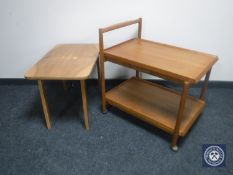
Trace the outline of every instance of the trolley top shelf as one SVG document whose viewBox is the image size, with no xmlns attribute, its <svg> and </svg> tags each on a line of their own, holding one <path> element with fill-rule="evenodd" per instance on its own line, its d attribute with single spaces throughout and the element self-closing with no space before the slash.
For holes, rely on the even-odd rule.
<svg viewBox="0 0 233 175">
<path fill-rule="evenodd" d="M 142 39 L 132 39 L 109 48 L 104 50 L 104 55 L 106 59 L 110 61 L 119 63 L 133 67 L 137 67 L 143 70 L 147 71 L 164 76 L 172 77 L 181 81 L 188 81 L 191 83 L 195 83 L 199 82 L 202 77 L 208 72 L 218 59 L 217 56 L 196 51 L 190 50 L 169 45 L 150 41 Z"/>
</svg>

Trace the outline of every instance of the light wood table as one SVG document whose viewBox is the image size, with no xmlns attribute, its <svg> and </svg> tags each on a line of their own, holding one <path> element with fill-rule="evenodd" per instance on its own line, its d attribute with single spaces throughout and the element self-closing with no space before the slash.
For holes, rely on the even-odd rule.
<svg viewBox="0 0 233 175">
<path fill-rule="evenodd" d="M 99 29 L 100 59 L 100 72 L 102 91 L 102 109 L 104 113 L 106 110 L 106 105 L 109 104 L 118 108 L 155 126 L 173 135 L 171 146 L 174 151 L 178 151 L 177 142 L 179 136 L 185 136 L 202 111 L 205 105 L 204 95 L 206 91 L 209 78 L 212 67 L 218 59 L 216 56 L 191 50 L 151 41 L 141 39 L 142 18 L 136 20 L 125 22 L 105 28 Z M 105 89 L 105 82 L 104 63 L 108 61 L 128 67 L 136 70 L 136 77 L 128 80 L 107 92 Z M 137 38 L 121 43 L 105 49 L 104 46 L 103 33 L 134 24 L 138 24 L 138 34 Z M 182 84 L 183 88 L 182 93 L 141 79 L 138 72 L 143 72 L 158 76 L 171 81 Z M 205 74 L 206 76 L 205 81 L 199 99 L 188 95 L 188 92 L 190 85 L 198 83 Z"/>
<path fill-rule="evenodd" d="M 80 80 L 83 106 L 84 120 L 85 127 L 88 129 L 89 127 L 87 105 L 86 92 L 86 88 L 85 81 L 89 76 L 92 72 L 93 68 L 97 61 L 99 52 L 98 45 L 96 44 L 62 44 L 58 45 L 49 52 L 37 63 L 25 74 L 25 78 L 32 80 L 37 80 L 44 113 L 45 117 L 46 124 L 48 129 L 51 129 L 51 123 L 49 110 L 48 105 L 46 98 L 44 83 L 44 80 L 63 80 L 64 86 L 66 85 L 64 80 Z"/>
</svg>

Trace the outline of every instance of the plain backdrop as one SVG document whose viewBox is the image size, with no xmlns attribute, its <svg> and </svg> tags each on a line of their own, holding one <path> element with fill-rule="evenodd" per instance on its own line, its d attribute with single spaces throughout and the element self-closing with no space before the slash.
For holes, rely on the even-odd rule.
<svg viewBox="0 0 233 175">
<path fill-rule="evenodd" d="M 233 1 L 231 0 L 131 0 L 100 0 L 96 1 L 92 0 L 0 0 L 0 78 L 23 78 L 25 72 L 55 45 L 59 43 L 98 43 L 98 28 L 105 27 L 112 24 L 141 17 L 143 18 L 143 22 L 142 37 L 147 39 L 201 51 L 213 54 L 218 55 L 220 59 L 214 67 L 211 76 L 211 80 L 220 80 L 233 81 Z M 136 34 L 136 26 L 131 27 L 107 34 L 106 37 L 107 46 L 125 39 L 132 37 Z M 107 62 L 106 70 L 106 78 L 126 78 L 134 73 L 133 71 Z M 146 78 L 153 78 L 152 76 L 142 75 Z M 96 78 L 95 70 L 92 77 Z"/>
</svg>

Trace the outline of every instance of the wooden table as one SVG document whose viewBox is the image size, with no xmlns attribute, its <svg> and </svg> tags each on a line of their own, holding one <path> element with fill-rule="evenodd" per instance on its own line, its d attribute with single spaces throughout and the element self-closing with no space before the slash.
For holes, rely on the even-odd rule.
<svg viewBox="0 0 233 175">
<path fill-rule="evenodd" d="M 99 52 L 98 45 L 96 44 L 62 44 L 58 45 L 49 52 L 25 74 L 25 78 L 32 80 L 37 80 L 39 88 L 46 124 L 48 129 L 51 129 L 51 124 L 50 115 L 45 93 L 44 80 L 80 80 L 83 106 L 84 120 L 85 127 L 88 129 L 89 127 L 87 107 L 86 90 L 85 80 L 87 79 L 92 71 L 95 64 L 97 60 Z"/>
<path fill-rule="evenodd" d="M 206 91 L 211 69 L 217 60 L 217 56 L 212 55 L 156 42 L 141 39 L 142 19 L 139 19 L 122 23 L 108 27 L 99 30 L 100 58 L 100 75 L 102 90 L 102 109 L 104 113 L 106 110 L 106 105 L 109 104 L 118 108 L 155 126 L 173 135 L 171 146 L 174 151 L 178 151 L 177 142 L 179 136 L 185 136 L 202 111 L 205 105 L 204 95 Z M 136 70 L 136 76 L 124 82 L 106 93 L 105 89 L 104 61 L 110 61 Z M 106 49 L 104 49 L 103 33 L 133 24 L 138 24 L 138 37 L 134 39 L 118 44 Z M 178 92 L 174 90 L 140 79 L 139 73 L 140 71 L 161 77 L 170 81 L 182 84 L 183 88 L 182 92 Z M 190 85 L 198 83 L 204 75 L 206 75 L 204 84 L 199 98 L 191 97 L 188 92 Z"/>
</svg>

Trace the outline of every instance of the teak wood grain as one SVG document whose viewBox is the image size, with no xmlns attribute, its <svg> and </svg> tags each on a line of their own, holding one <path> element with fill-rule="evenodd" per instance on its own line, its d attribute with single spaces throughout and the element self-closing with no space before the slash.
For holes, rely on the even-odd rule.
<svg viewBox="0 0 233 175">
<path fill-rule="evenodd" d="M 138 33 L 139 36 L 140 34 L 139 39 L 141 35 L 141 30 L 142 24 L 141 26 L 142 22 L 142 18 L 138 18 L 138 19 L 128 21 L 116 24 L 108 27 L 102 28 L 100 29 L 101 33 L 104 33 L 114 30 L 125 27 L 131 25 L 136 24 L 138 23 L 139 25 L 138 30 L 139 28 Z"/>
<path fill-rule="evenodd" d="M 141 39 L 142 21 L 140 17 L 139 19 L 128 21 L 108 27 L 99 29 L 100 66 L 100 74 L 102 98 L 102 111 L 106 113 L 106 105 L 109 104 L 116 107 L 168 132 L 173 135 L 171 145 L 173 150 L 177 152 L 178 148 L 177 143 L 179 136 L 184 136 L 188 131 L 203 109 L 205 105 L 204 98 L 207 88 L 209 78 L 212 67 L 218 59 L 218 57 L 213 55 L 178 47 L 147 40 Z M 104 65 L 107 60 L 136 70 L 136 78 L 130 79 L 111 90 L 106 93 L 105 82 L 105 76 Z M 106 49 L 104 47 L 104 33 L 138 23 L 138 34 L 137 38 L 126 41 Z M 183 88 L 182 92 L 178 93 L 173 90 L 139 79 L 139 71 L 151 74 L 170 81 L 183 84 Z M 206 76 L 204 86 L 202 87 L 200 97 L 199 99 L 189 96 L 188 93 L 190 85 L 198 83 L 205 74 Z"/>
<path fill-rule="evenodd" d="M 45 92 L 44 81 L 42 80 L 62 80 L 64 89 L 67 91 L 69 87 L 66 80 L 80 80 L 81 84 L 82 100 L 83 104 L 84 122 L 86 129 L 89 129 L 88 113 L 87 106 L 86 88 L 85 81 L 89 76 L 98 58 L 99 53 L 98 44 L 60 44 L 55 47 L 48 53 L 37 63 L 25 74 L 26 78 L 34 80 L 38 80 L 38 84 L 44 113 L 47 126 L 48 129 L 51 129 L 51 126 L 49 110 Z M 98 76 L 99 74 L 99 59 L 97 63 L 98 67 Z"/>
<path fill-rule="evenodd" d="M 26 79 L 41 80 L 76 80 L 87 79 L 92 71 L 97 59 L 99 53 L 98 44 L 62 44 L 58 45 L 48 53 L 36 64 L 25 74 Z"/>
<path fill-rule="evenodd" d="M 173 133 L 175 130 L 177 116 L 179 109 L 180 97 L 181 99 L 180 93 L 162 86 L 141 79 L 135 78 L 131 78 L 106 93 L 106 98 L 108 103 L 149 123 L 170 133 Z M 178 132 L 179 136 L 184 136 L 188 131 L 191 127 L 194 122 L 198 117 L 205 105 L 204 101 L 187 96 L 186 101 L 184 108 L 184 112 L 180 126 Z"/>
<path fill-rule="evenodd" d="M 199 82 L 202 77 L 208 72 L 217 60 L 217 56 L 212 55 L 191 50 L 160 43 L 146 40 L 142 39 L 132 39 L 104 50 L 104 58 L 109 61 L 115 62 L 119 64 L 124 64 L 130 67 L 137 67 L 146 72 L 150 72 L 153 74 L 157 74 L 162 76 L 162 78 L 166 77 L 171 77 L 178 80 L 183 81 L 187 81 L 191 83 L 195 83 Z"/>
<path fill-rule="evenodd" d="M 106 92 L 105 83 L 105 72 L 104 63 L 106 60 L 105 61 L 104 50 L 104 33 L 124 27 L 136 24 L 138 24 L 138 36 L 136 36 L 140 39 L 141 38 L 142 26 L 142 18 L 138 18 L 138 19 L 128 21 L 113 25 L 108 27 L 102 28 L 99 29 L 99 46 L 100 54 L 99 52 L 100 57 L 99 64 L 100 69 L 99 74 L 100 84 L 101 88 L 102 106 L 102 112 L 106 112 L 106 105 L 105 90 Z M 139 77 L 139 72 L 140 71 L 136 70 L 136 76 Z"/>
</svg>

